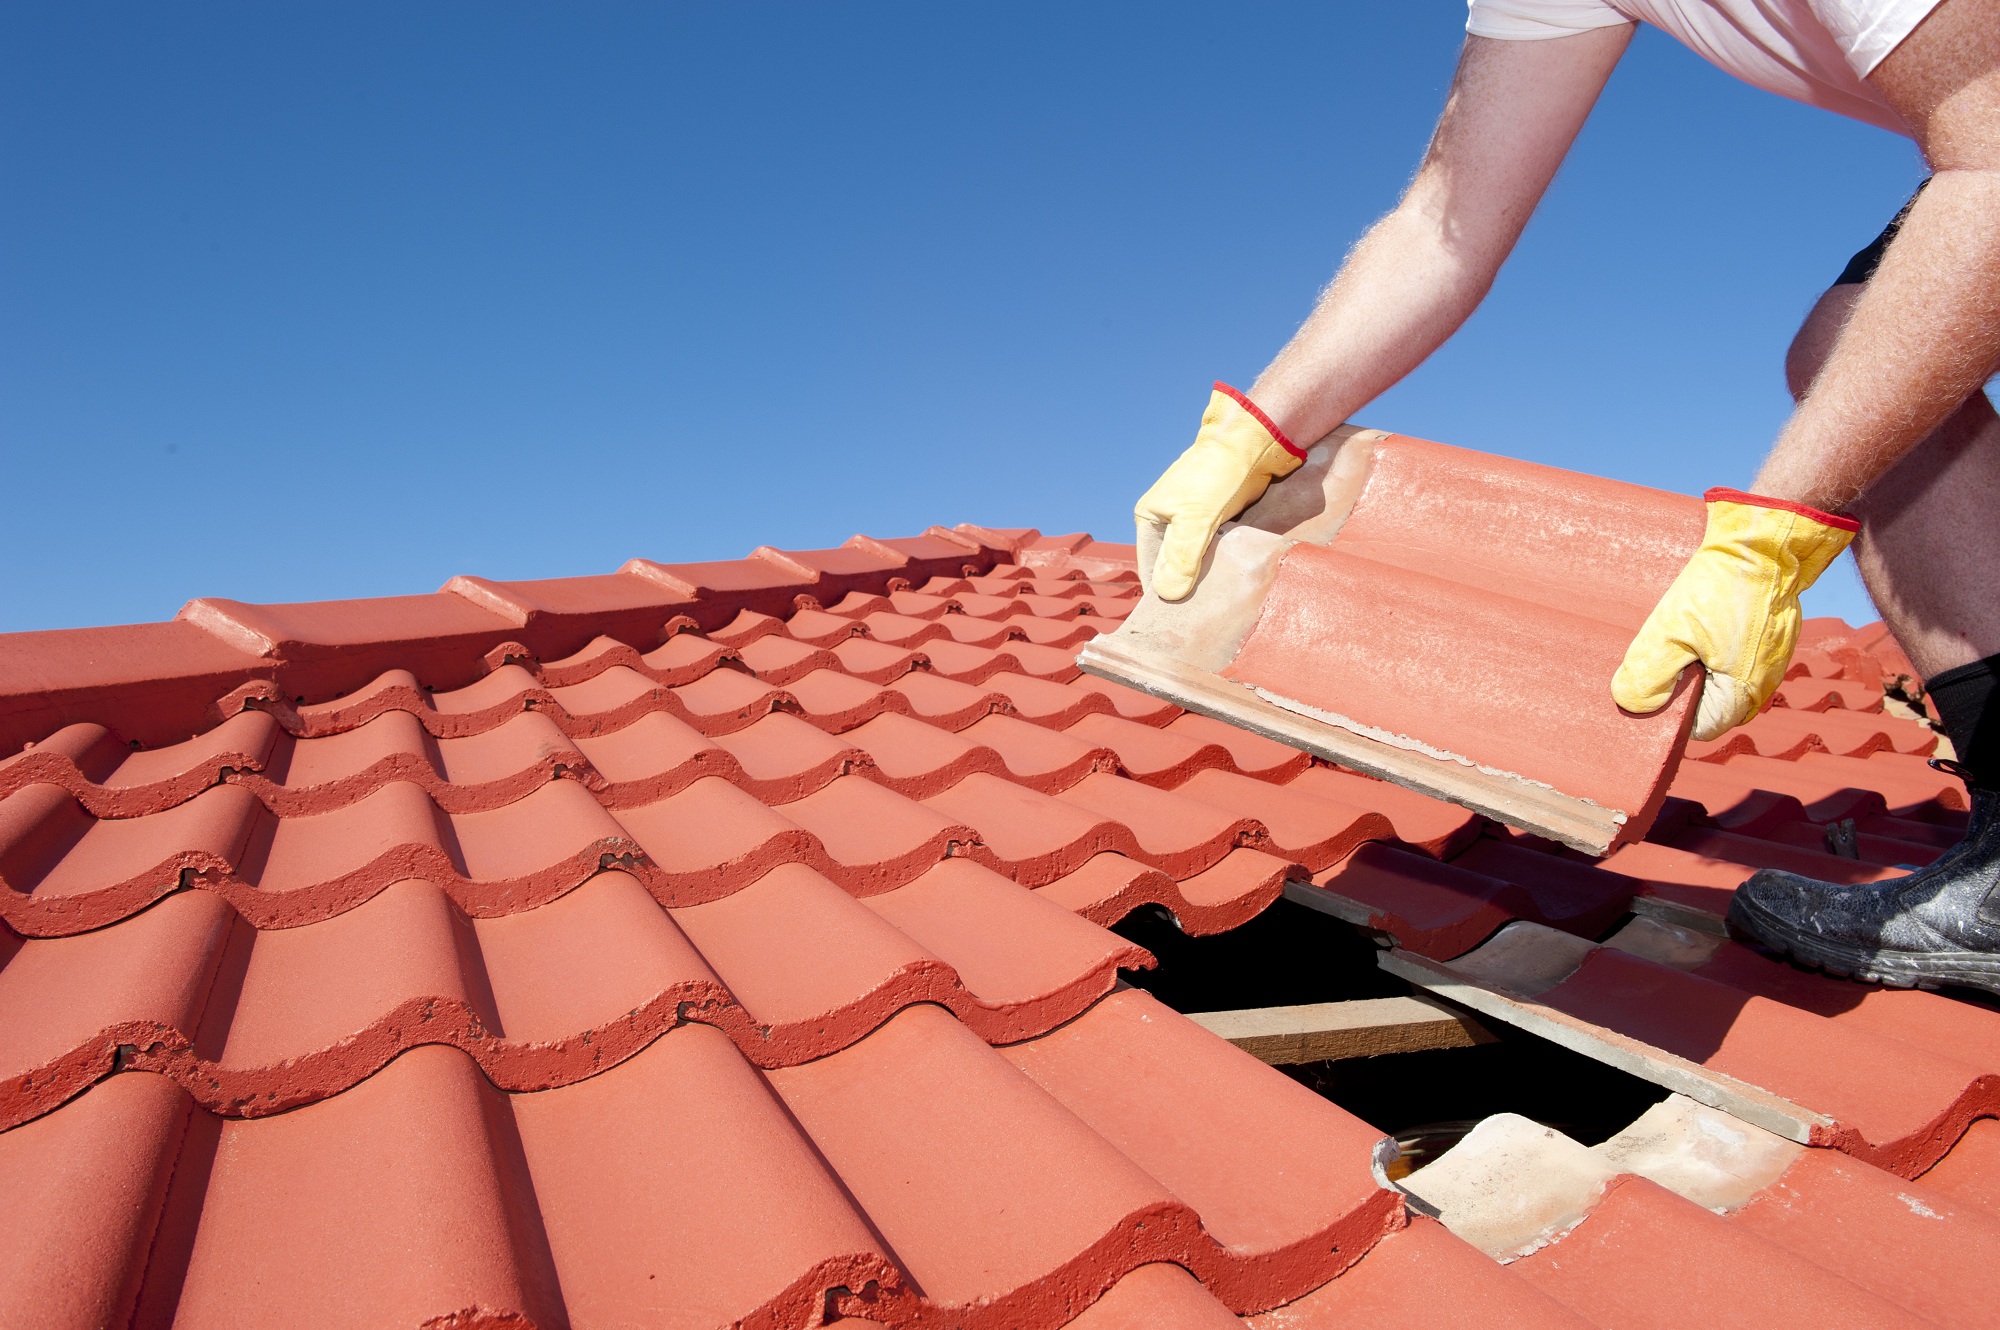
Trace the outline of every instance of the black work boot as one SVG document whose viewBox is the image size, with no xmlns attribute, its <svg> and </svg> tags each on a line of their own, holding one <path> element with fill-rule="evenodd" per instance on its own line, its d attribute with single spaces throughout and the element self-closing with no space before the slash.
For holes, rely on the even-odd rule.
<svg viewBox="0 0 2000 1330">
<path fill-rule="evenodd" d="M 1965 780 L 1972 797 L 1967 836 L 1932 864 L 1903 878 L 1862 885 L 1837 885 L 1775 870 L 1759 870 L 1737 889 L 1727 917 L 1730 930 L 1834 974 L 1901 987 L 1958 984 L 2000 993 L 2000 655 L 1941 673 L 1929 681 L 1928 694 L 1960 759 L 1931 764 Z"/>
<path fill-rule="evenodd" d="M 1903 878 L 1856 885 L 1832 884 L 1777 870 L 1759 870 L 1736 891 L 1727 916 L 1732 931 L 1836 975 L 1902 987 L 1957 984 L 2000 993 L 2000 791 L 1973 786 L 1969 828 L 1964 840 L 1930 865 Z"/>
</svg>

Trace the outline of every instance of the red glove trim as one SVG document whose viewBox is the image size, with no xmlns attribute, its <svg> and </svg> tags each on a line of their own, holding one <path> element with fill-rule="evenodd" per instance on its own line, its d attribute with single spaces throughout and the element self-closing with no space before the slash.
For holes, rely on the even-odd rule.
<svg viewBox="0 0 2000 1330">
<path fill-rule="evenodd" d="M 1308 454 L 1292 442 L 1259 407 L 1241 392 L 1220 381 L 1215 381 L 1214 390 L 1227 395 L 1252 415 L 1286 451 L 1304 461 Z"/>
<path fill-rule="evenodd" d="M 1791 501 L 1760 496 L 1725 487 L 1717 487 L 1707 490 L 1703 497 L 1705 502 L 1723 501 L 1790 512 L 1806 517 L 1832 528 L 1853 534 L 1860 532 L 1860 520 L 1842 515 L 1834 515 Z"/>
</svg>

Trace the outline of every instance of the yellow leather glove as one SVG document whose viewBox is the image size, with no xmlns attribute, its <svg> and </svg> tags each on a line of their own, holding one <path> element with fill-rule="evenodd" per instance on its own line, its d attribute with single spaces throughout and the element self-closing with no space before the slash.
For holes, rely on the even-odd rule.
<svg viewBox="0 0 2000 1330">
<path fill-rule="evenodd" d="M 1134 510 L 1143 547 L 1148 524 L 1166 529 L 1151 575 L 1151 589 L 1164 600 L 1180 601 L 1192 592 L 1208 547 L 1222 523 L 1235 517 L 1262 496 L 1272 480 L 1282 478 L 1298 468 L 1306 457 L 1246 396 L 1217 381 L 1196 439 L 1139 500 Z"/>
<path fill-rule="evenodd" d="M 1707 491 L 1707 525 L 1702 543 L 1639 630 L 1612 681 L 1612 697 L 1626 712 L 1651 713 L 1667 704 L 1682 668 L 1699 660 L 1708 669 L 1692 734 L 1695 739 L 1713 739 L 1758 713 L 1784 678 L 1803 620 L 1798 599 L 1853 540 L 1860 523 L 1788 502 L 1720 488 Z"/>
</svg>

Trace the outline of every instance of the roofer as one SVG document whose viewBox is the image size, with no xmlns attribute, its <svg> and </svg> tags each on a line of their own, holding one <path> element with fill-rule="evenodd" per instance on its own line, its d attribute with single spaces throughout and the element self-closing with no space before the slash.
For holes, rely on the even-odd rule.
<svg viewBox="0 0 2000 1330">
<path fill-rule="evenodd" d="M 1748 83 L 1911 136 L 1934 173 L 1880 237 L 1854 257 L 1808 315 L 1785 360 L 1796 407 L 1747 492 L 1710 490 L 1705 539 L 1640 630 L 1608 687 L 1620 707 L 1642 714 L 1664 706 L 1684 665 L 1707 667 L 1694 734 L 1709 739 L 1755 715 L 1781 683 L 1800 630 L 1799 596 L 1852 541 L 1869 593 L 1921 675 L 1973 795 L 1970 828 L 1962 843 L 1926 869 L 1885 883 L 1843 887 L 1765 869 L 1738 890 L 1728 918 L 1737 930 L 1828 971 L 1894 984 L 1959 983 L 2000 991 L 2000 709 L 1992 702 L 2000 654 L 2000 424 L 1983 388 L 2000 364 L 2000 0 L 1469 0 L 1468 38 L 1431 145 L 1399 205 L 1365 234 L 1301 328 L 1245 394 L 1217 383 L 1194 442 L 1137 503 L 1139 525 L 1165 526 L 1150 585 L 1169 601 L 1189 595 L 1216 529 L 1303 462 L 1303 450 L 1413 370 L 1469 317 L 1492 283 L 1641 20 L 1652 23 Z"/>
</svg>

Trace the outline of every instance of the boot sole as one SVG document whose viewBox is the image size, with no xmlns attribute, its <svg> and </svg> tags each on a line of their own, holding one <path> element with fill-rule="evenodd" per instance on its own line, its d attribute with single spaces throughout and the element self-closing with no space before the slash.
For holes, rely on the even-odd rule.
<svg viewBox="0 0 2000 1330">
<path fill-rule="evenodd" d="M 1726 920 L 1732 932 L 1833 975 L 1900 988 L 1954 985 L 1974 988 L 2000 995 L 2000 955 L 1982 952 L 1948 951 L 1917 953 L 1879 950 L 1831 942 L 1798 934 L 1786 922 L 1739 895 L 1733 898 Z"/>
</svg>

